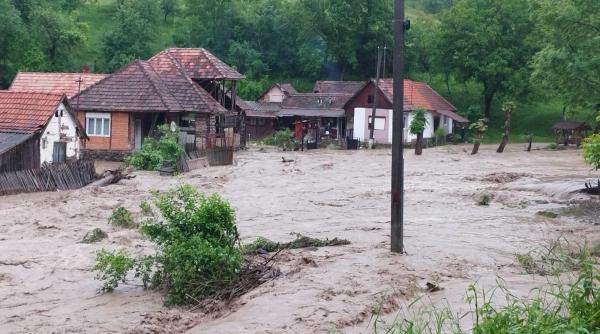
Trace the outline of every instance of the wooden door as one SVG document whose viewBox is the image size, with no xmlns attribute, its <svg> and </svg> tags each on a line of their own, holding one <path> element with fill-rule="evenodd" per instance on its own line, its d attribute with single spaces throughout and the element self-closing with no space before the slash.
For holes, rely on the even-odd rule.
<svg viewBox="0 0 600 334">
<path fill-rule="evenodd" d="M 54 142 L 53 149 L 53 161 L 54 163 L 61 162 L 65 162 L 66 160 L 66 142 Z"/>
</svg>

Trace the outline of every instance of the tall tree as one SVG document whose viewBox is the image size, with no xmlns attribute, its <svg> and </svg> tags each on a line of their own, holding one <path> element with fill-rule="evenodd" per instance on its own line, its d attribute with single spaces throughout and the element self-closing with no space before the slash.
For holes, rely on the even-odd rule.
<svg viewBox="0 0 600 334">
<path fill-rule="evenodd" d="M 36 9 L 32 15 L 32 30 L 40 48 L 45 53 L 52 70 L 61 70 L 68 67 L 72 58 L 71 53 L 83 46 L 86 38 L 87 24 L 79 23 L 55 7 L 44 6 Z"/>
<path fill-rule="evenodd" d="M 530 18 L 528 1 L 520 0 L 463 0 L 457 2 L 451 9 L 442 15 L 436 49 L 437 53 L 437 62 L 441 68 L 446 68 L 462 80 L 475 80 L 482 85 L 482 96 L 485 116 L 489 118 L 491 114 L 492 104 L 496 96 L 509 92 L 514 95 L 521 92 L 525 89 L 529 71 L 527 65 L 534 51 L 527 38 L 533 29 L 533 24 Z"/>
<path fill-rule="evenodd" d="M 538 26 L 539 39 L 543 41 L 543 49 L 536 54 L 532 62 L 534 70 L 532 77 L 533 81 L 542 85 L 553 93 L 563 98 L 566 102 L 576 106 L 591 107 L 600 104 L 600 7 L 597 0 L 535 0 L 535 10 Z"/>
<path fill-rule="evenodd" d="M 14 64 L 18 59 L 19 46 L 24 36 L 25 28 L 22 22 L 19 11 L 15 8 L 11 2 L 7 0 L 0 0 L 0 87 L 4 87 L 7 85 L 9 78 L 15 70 Z"/>
<path fill-rule="evenodd" d="M 146 59 L 153 53 L 152 43 L 156 36 L 156 23 L 159 14 L 157 3 L 152 0 L 145 0 L 131 4 L 124 3 L 118 7 L 117 12 L 115 17 L 116 23 L 113 29 L 104 37 L 102 50 L 105 62 L 105 70 L 112 71 L 126 64 L 135 59 Z"/>
</svg>

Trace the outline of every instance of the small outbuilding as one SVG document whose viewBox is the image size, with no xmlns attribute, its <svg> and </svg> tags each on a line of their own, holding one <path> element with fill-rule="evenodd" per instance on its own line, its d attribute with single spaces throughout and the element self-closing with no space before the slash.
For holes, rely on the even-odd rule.
<svg viewBox="0 0 600 334">
<path fill-rule="evenodd" d="M 562 121 L 555 124 L 552 128 L 555 134 L 556 142 L 558 144 L 564 144 L 566 147 L 570 144 L 575 144 L 578 148 L 584 138 L 587 137 L 587 132 L 592 129 L 584 122 L 574 121 Z"/>
<path fill-rule="evenodd" d="M 87 138 L 83 128 L 72 111 L 65 94 L 0 91 L 0 172 L 39 168 L 42 163 L 62 162 L 68 159 L 79 159 L 80 139 Z"/>
</svg>

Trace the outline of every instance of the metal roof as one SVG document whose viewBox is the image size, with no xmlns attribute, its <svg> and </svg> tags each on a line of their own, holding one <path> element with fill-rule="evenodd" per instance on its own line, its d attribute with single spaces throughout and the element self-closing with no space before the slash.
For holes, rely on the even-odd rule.
<svg viewBox="0 0 600 334">
<path fill-rule="evenodd" d="M 7 151 L 16 146 L 26 141 L 34 135 L 32 134 L 22 133 L 0 132 L 0 155 Z"/>
</svg>

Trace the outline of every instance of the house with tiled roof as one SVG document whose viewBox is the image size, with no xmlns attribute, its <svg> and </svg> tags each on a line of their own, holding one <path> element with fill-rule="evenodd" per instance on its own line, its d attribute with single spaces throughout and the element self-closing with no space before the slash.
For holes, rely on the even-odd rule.
<svg viewBox="0 0 600 334">
<path fill-rule="evenodd" d="M 39 168 L 42 163 L 62 162 L 68 159 L 78 159 L 81 140 L 86 138 L 82 125 L 78 122 L 65 95 L 48 93 L 0 91 L 0 172 Z"/>
<path fill-rule="evenodd" d="M 237 138 L 235 142 L 240 145 L 239 125 L 235 99 L 236 82 L 244 77 L 204 49 L 168 49 L 159 53 L 147 61 L 136 60 L 77 94 L 71 100 L 80 122 L 84 124 L 90 139 L 86 143 L 84 151 L 86 155 L 96 158 L 118 159 L 141 147 L 145 138 L 153 136 L 158 125 L 175 123 L 182 130 L 187 147 L 192 147 L 193 150 L 204 148 L 212 137 L 225 132 Z"/>
<path fill-rule="evenodd" d="M 267 103 L 282 103 L 285 98 L 290 96 L 290 95 L 298 93 L 294 86 L 288 83 L 275 83 L 268 89 L 258 98 L 258 102 Z"/>
<path fill-rule="evenodd" d="M 381 79 L 377 87 L 376 81 L 372 80 L 365 83 L 345 105 L 346 129 L 346 135 L 355 139 L 365 141 L 369 139 L 370 127 L 374 123 L 374 138 L 377 143 L 384 144 L 392 144 L 393 94 L 393 79 Z M 407 131 L 412 120 L 412 111 L 419 108 L 425 109 L 427 122 L 423 135 L 424 139 L 434 138 L 436 131 L 443 129 L 447 135 L 455 132 L 455 125 L 468 122 L 466 118 L 459 115 L 455 107 L 425 83 L 408 80 L 404 80 L 404 98 L 403 102 L 405 132 L 404 137 L 407 143 L 415 140 L 417 136 Z M 372 121 L 372 111 L 376 99 L 377 103 L 375 119 Z M 377 93 L 377 99 L 374 98 Z"/>
<path fill-rule="evenodd" d="M 57 94 L 65 94 L 67 98 L 71 98 L 78 93 L 108 76 L 107 74 L 77 73 L 52 73 L 30 72 L 18 72 L 11 85 L 8 91 L 21 92 L 39 92 Z"/>
</svg>

